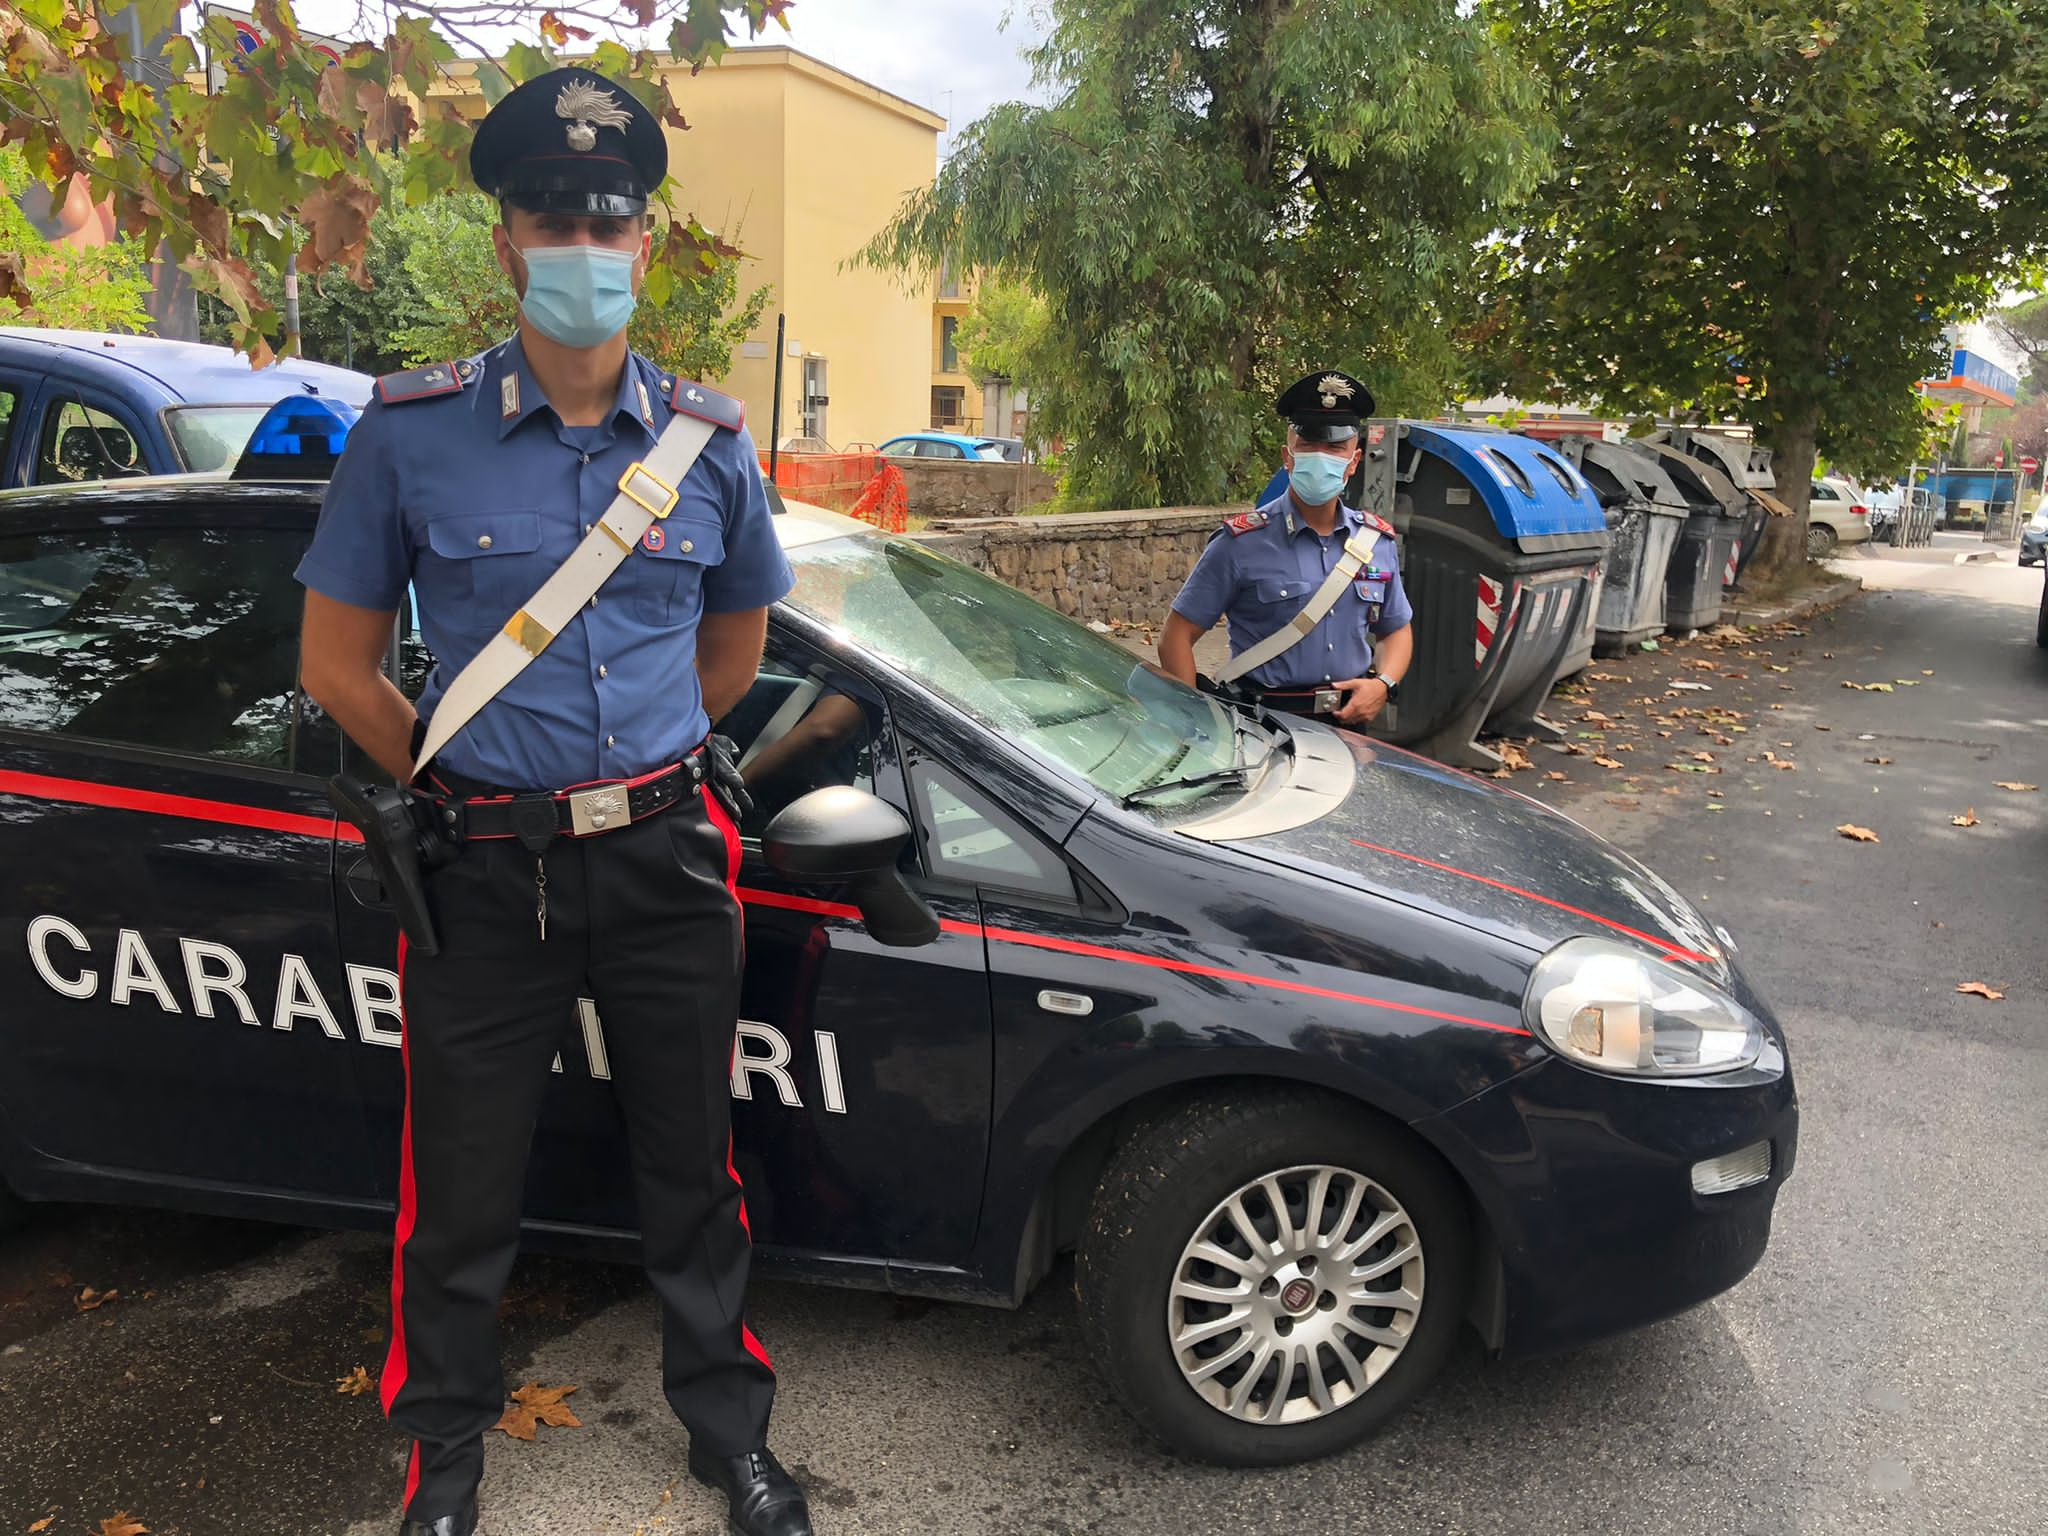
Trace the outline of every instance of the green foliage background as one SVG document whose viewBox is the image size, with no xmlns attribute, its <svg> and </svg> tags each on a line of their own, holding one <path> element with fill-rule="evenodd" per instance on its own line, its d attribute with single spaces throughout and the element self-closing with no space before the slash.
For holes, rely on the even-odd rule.
<svg viewBox="0 0 2048 1536">
<path fill-rule="evenodd" d="M 16 298 L 0 299 L 0 323 L 131 333 L 145 332 L 151 325 L 146 303 L 150 288 L 147 263 L 140 249 L 128 239 L 92 249 L 55 244 L 44 239 L 13 199 L 31 183 L 22 151 L 10 145 L 0 152 L 0 250 L 20 256 L 33 302 L 26 308 Z"/>
</svg>

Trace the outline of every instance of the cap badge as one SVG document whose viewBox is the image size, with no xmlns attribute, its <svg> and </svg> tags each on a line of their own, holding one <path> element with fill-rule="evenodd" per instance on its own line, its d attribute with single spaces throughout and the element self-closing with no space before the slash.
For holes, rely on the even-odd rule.
<svg viewBox="0 0 2048 1536">
<path fill-rule="evenodd" d="M 1349 399 L 1354 393 L 1354 387 L 1346 380 L 1337 374 L 1327 374 L 1320 379 L 1316 387 L 1324 410 L 1332 410 L 1336 408 L 1339 397 Z"/>
<path fill-rule="evenodd" d="M 609 127 L 624 131 L 631 125 L 631 116 L 611 91 L 587 81 L 573 80 L 564 86 L 557 98 L 555 110 L 557 116 L 570 122 L 566 135 L 569 148 L 586 153 L 596 147 L 598 127 Z"/>
</svg>

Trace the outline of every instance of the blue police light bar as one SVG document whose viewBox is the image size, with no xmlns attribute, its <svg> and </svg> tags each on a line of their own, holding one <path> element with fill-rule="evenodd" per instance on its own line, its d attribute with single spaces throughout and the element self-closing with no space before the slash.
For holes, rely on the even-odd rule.
<svg viewBox="0 0 2048 1536">
<path fill-rule="evenodd" d="M 328 480 L 345 444 L 348 433 L 361 415 L 360 409 L 345 402 L 322 397 L 298 396 L 278 400 L 259 421 L 229 478 L 240 480 Z"/>
</svg>

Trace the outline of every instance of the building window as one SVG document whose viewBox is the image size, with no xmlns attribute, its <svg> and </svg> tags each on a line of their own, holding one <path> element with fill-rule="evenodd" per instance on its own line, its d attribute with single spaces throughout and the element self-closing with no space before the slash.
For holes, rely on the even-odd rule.
<svg viewBox="0 0 2048 1536">
<path fill-rule="evenodd" d="M 944 299 L 956 299 L 960 297 L 960 285 L 952 256 L 947 256 L 942 263 L 939 285 L 939 296 Z"/>
<path fill-rule="evenodd" d="M 964 409 L 964 389 L 959 386 L 934 386 L 931 393 L 932 425 L 934 429 L 958 426 L 962 420 Z"/>
<path fill-rule="evenodd" d="M 959 318 L 952 316 L 941 317 L 940 328 L 941 355 L 940 372 L 945 373 L 956 373 L 960 371 L 956 337 Z"/>
</svg>

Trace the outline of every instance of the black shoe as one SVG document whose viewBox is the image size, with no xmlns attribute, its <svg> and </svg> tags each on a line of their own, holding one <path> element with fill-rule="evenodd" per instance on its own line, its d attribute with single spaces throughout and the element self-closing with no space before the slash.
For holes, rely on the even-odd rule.
<svg viewBox="0 0 2048 1536">
<path fill-rule="evenodd" d="M 477 1527 L 478 1515 L 476 1502 L 472 1499 L 459 1512 L 428 1521 L 406 1519 L 401 1525 L 400 1536 L 472 1536 Z"/>
<path fill-rule="evenodd" d="M 807 1507 L 801 1488 L 765 1447 L 729 1458 L 701 1454 L 693 1447 L 689 1456 L 689 1471 L 698 1481 L 728 1495 L 730 1530 L 734 1536 L 814 1536 Z"/>
</svg>

